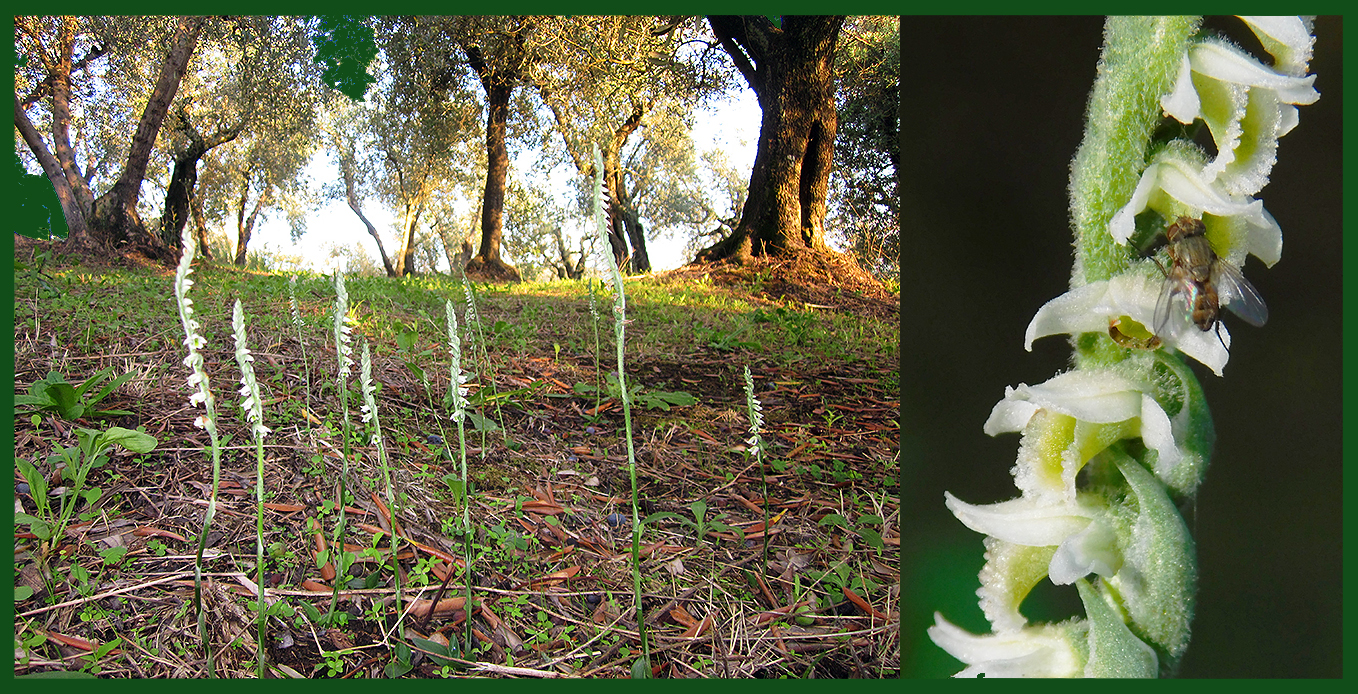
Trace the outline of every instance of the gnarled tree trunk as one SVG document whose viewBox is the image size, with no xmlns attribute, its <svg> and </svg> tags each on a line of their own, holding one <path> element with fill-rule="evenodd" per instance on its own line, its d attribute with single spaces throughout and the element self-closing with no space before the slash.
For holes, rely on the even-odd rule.
<svg viewBox="0 0 1358 694">
<path fill-rule="evenodd" d="M 341 172 L 345 185 L 346 201 L 351 210 L 357 215 L 370 235 L 376 242 L 384 269 L 388 277 L 397 277 L 398 275 L 387 254 L 379 234 L 375 227 L 366 217 L 361 208 L 357 191 L 356 173 L 354 169 L 354 163 L 342 149 L 339 154 L 339 160 Z"/>
<path fill-rule="evenodd" d="M 63 173 L 61 165 L 51 153 L 36 128 L 26 116 L 16 95 L 14 105 L 14 120 L 16 126 L 43 168 L 44 172 L 53 185 L 69 230 L 67 237 L 67 244 L 76 249 L 90 249 L 96 243 L 89 231 L 86 219 L 86 210 L 82 207 L 72 186 Z"/>
<path fill-rule="evenodd" d="M 197 241 L 198 252 L 205 260 L 211 260 L 213 256 L 208 241 L 206 222 L 201 199 L 197 194 L 190 193 L 190 208 L 195 224 L 195 237 Z"/>
<path fill-rule="evenodd" d="M 98 240 L 109 247 L 140 246 L 152 256 L 171 263 L 174 259 L 168 249 L 146 230 L 136 211 L 139 193 L 156 137 L 188 64 L 206 19 L 201 17 L 181 17 L 173 45 L 161 68 L 157 82 L 140 119 L 129 150 L 128 160 L 120 176 L 108 192 L 93 201 L 91 229 Z"/>
<path fill-rule="evenodd" d="M 198 132 L 185 109 L 179 108 L 171 121 L 171 128 L 185 137 L 187 144 L 174 154 L 175 162 L 170 183 L 167 189 L 164 208 L 160 222 L 161 242 L 168 248 L 176 252 L 180 252 L 181 236 L 189 215 L 190 202 L 197 182 L 197 164 L 205 154 L 213 148 L 237 138 L 244 128 L 244 121 L 215 133 L 205 136 Z"/>
<path fill-rule="evenodd" d="M 238 267 L 245 267 L 247 256 L 247 248 L 259 214 L 268 203 L 271 198 L 273 186 L 266 186 L 264 190 L 247 219 L 245 217 L 245 212 L 248 202 L 249 185 L 247 181 L 242 194 L 238 211 L 238 230 L 236 251 L 233 263 Z"/>
<path fill-rule="evenodd" d="M 487 116 L 486 127 L 487 167 L 486 182 L 482 199 L 481 242 L 479 253 L 464 267 L 467 275 L 483 280 L 521 282 L 519 270 L 501 260 L 500 249 L 503 232 L 503 211 L 506 181 L 509 161 L 506 144 L 507 124 L 511 95 L 520 75 L 517 67 L 493 67 L 487 64 L 477 46 L 467 45 L 463 47 L 470 64 L 477 74 L 486 92 Z"/>
<path fill-rule="evenodd" d="M 845 17 L 841 16 L 784 16 L 780 27 L 764 16 L 709 16 L 709 22 L 717 38 L 758 98 L 762 113 L 760 134 L 747 197 L 739 225 L 729 237 L 697 254 L 696 262 L 764 255 L 778 255 L 806 250 L 826 251 L 824 221 L 837 121 L 834 96 L 833 51 Z"/>
</svg>

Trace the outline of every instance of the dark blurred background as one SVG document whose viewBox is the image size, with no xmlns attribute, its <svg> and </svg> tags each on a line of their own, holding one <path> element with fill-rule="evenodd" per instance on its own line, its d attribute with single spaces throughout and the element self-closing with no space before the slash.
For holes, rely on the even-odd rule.
<svg viewBox="0 0 1358 694">
<path fill-rule="evenodd" d="M 986 437 L 981 427 L 1008 385 L 1041 383 L 1067 367 L 1071 348 L 1061 337 L 1046 337 L 1024 352 L 1023 332 L 1038 307 L 1067 290 L 1072 257 L 1067 192 L 1069 164 L 1082 138 L 1084 112 L 1102 42 L 1102 17 L 904 17 L 903 79 L 917 87 L 902 94 L 904 236 L 902 246 L 904 482 L 904 674 L 908 677 L 947 677 L 963 667 L 925 635 L 936 611 L 977 634 L 990 631 L 974 595 L 983 558 L 982 536 L 965 528 L 944 508 L 944 489 L 971 503 L 993 503 L 1018 496 L 1011 475 L 1020 436 Z M 1300 109 L 1300 125 L 1280 141 L 1277 164 L 1259 196 L 1284 231 L 1283 259 L 1270 270 L 1252 257 L 1242 269 L 1270 306 L 1270 322 L 1258 330 L 1227 317 L 1235 342 L 1223 378 L 1197 367 L 1212 412 L 1219 441 L 1188 525 L 1197 539 L 1200 580 L 1192 640 L 1179 674 L 1184 677 L 1341 677 L 1341 205 L 1342 25 L 1339 17 L 1320 17 L 1311 71 L 1322 99 Z M 1045 580 L 1023 606 L 1030 621 L 1057 621 L 1083 612 L 1073 586 L 1057 588 Z M 1250 31 L 1236 18 L 1209 18 L 1207 25 L 1254 46 Z"/>
</svg>

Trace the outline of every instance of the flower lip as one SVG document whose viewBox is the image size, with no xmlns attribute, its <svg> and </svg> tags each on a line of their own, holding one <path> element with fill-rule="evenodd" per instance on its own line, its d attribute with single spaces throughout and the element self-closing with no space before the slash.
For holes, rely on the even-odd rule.
<svg viewBox="0 0 1358 694">
<path fill-rule="evenodd" d="M 1101 520 L 1095 520 L 1080 531 L 1066 538 L 1061 544 L 1049 565 L 1049 577 L 1055 585 L 1070 585 L 1078 579 L 1093 573 L 1106 577 L 1113 577 L 1123 565 L 1123 557 L 1117 546 L 1117 538 L 1112 528 Z"/>
<path fill-rule="evenodd" d="M 1081 673 L 1083 659 L 1074 648 L 1071 640 L 1072 632 L 1083 631 L 1084 623 L 1050 626 L 1030 626 L 1011 634 L 974 635 L 950 623 L 940 613 L 935 613 L 935 625 L 928 628 L 928 634 L 935 644 L 968 665 L 957 677 L 1074 677 Z"/>
<path fill-rule="evenodd" d="M 1259 200 L 1229 195 L 1205 178 L 1197 165 L 1169 151 L 1160 154 L 1145 170 L 1129 202 L 1112 217 L 1107 230 L 1119 244 L 1126 244 L 1135 230 L 1134 217 L 1149 207 L 1155 207 L 1163 216 L 1174 217 L 1168 208 L 1168 202 L 1156 194 L 1161 192 L 1189 209 L 1223 218 L 1239 218 L 1247 224 L 1248 232 L 1241 247 L 1217 249 L 1219 255 L 1236 265 L 1242 265 L 1244 253 L 1253 254 L 1270 267 L 1281 257 L 1282 237 L 1281 230 Z"/>
<path fill-rule="evenodd" d="M 1142 388 L 1128 379 L 1110 371 L 1095 371 L 1083 370 L 1064 373 L 1035 386 L 1021 384 L 1016 388 L 1007 388 L 1004 400 L 997 404 L 985 426 L 985 432 L 990 435 L 1019 430 L 1005 427 L 1027 424 L 1015 412 L 1044 409 L 1090 423 L 1116 423 L 1138 416 L 1140 412 Z"/>
<path fill-rule="evenodd" d="M 1263 65 L 1237 48 L 1219 41 L 1201 41 L 1189 49 L 1189 57 L 1195 72 L 1225 82 L 1273 91 L 1284 104 L 1308 105 L 1316 102 L 1320 96 L 1313 86 L 1315 75 L 1293 76 L 1279 73 Z"/>
<path fill-rule="evenodd" d="M 1298 16 L 1238 16 L 1247 24 L 1269 53 L 1275 57 L 1274 70 L 1296 77 L 1306 73 L 1312 54 L 1314 40 L 1308 20 Z"/>
<path fill-rule="evenodd" d="M 972 530 L 1015 544 L 1029 546 L 1047 546 L 1060 545 L 1068 538 L 1086 529 L 1096 512 L 1077 503 L 1047 504 L 1025 497 L 988 505 L 970 505 L 945 491 L 945 504 L 962 523 Z"/>
<path fill-rule="evenodd" d="M 1113 321 L 1133 320 L 1148 329 L 1153 326 L 1156 306 L 1166 289 L 1163 277 L 1155 279 L 1133 270 L 1104 281 L 1094 282 L 1072 290 L 1050 301 L 1038 310 L 1025 332 L 1025 349 L 1031 351 L 1033 342 L 1038 338 L 1059 334 L 1073 334 L 1107 331 Z M 1217 324 L 1218 331 L 1205 332 L 1196 329 L 1175 331 L 1172 335 L 1159 336 L 1163 343 L 1204 364 L 1220 377 L 1229 358 L 1230 332 L 1223 324 Z"/>
</svg>

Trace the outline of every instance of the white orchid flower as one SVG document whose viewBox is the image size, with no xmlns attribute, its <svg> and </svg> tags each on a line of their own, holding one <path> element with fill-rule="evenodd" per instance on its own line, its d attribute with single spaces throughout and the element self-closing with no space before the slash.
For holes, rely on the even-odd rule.
<svg viewBox="0 0 1358 694">
<path fill-rule="evenodd" d="M 1127 318 L 1149 331 L 1154 327 L 1153 319 L 1157 303 L 1163 290 L 1163 279 L 1153 279 L 1132 270 L 1106 281 L 1094 282 L 1070 291 L 1050 301 L 1040 308 L 1028 326 L 1025 335 L 1025 349 L 1031 351 L 1033 342 L 1038 338 L 1059 334 L 1075 335 L 1088 332 L 1107 332 L 1115 321 L 1124 326 Z M 1172 337 L 1166 336 L 1169 345 L 1208 367 L 1218 376 L 1222 376 L 1224 367 L 1229 359 L 1230 331 L 1219 323 L 1214 331 L 1182 330 Z"/>
<path fill-rule="evenodd" d="M 1135 230 L 1134 216 L 1147 209 L 1155 210 L 1167 219 L 1173 219 L 1187 209 L 1199 216 L 1205 213 L 1221 220 L 1203 219 L 1211 236 L 1222 225 L 1243 226 L 1242 233 L 1235 234 L 1231 242 L 1221 247 L 1214 246 L 1217 255 L 1238 266 L 1242 264 L 1246 253 L 1254 255 L 1271 268 L 1281 258 L 1282 230 L 1257 199 L 1233 195 L 1222 190 L 1204 175 L 1199 165 L 1179 149 L 1168 149 L 1157 156 L 1144 171 L 1129 202 L 1114 215 L 1109 224 L 1109 232 L 1118 243 L 1126 244 Z"/>
<path fill-rule="evenodd" d="M 1145 391 L 1146 387 L 1109 370 L 1068 371 L 1034 387 L 1022 383 L 1017 388 L 1007 387 L 1005 397 L 993 410 L 984 427 L 988 435 L 1025 430 L 1039 411 L 1073 419 L 1071 438 L 1056 461 L 1045 447 L 1021 447 L 1015 469 L 1016 485 L 1025 493 L 1068 502 L 1075 498 L 1075 480 L 1079 471 L 1088 460 L 1118 439 L 1139 436 L 1147 447 L 1158 452 L 1160 466 L 1170 469 L 1184 457 L 1176 441 L 1170 419 L 1162 407 Z"/>
<path fill-rule="evenodd" d="M 1087 626 L 1081 622 L 1058 625 L 1031 626 L 1014 633 L 975 635 L 949 622 L 940 613 L 935 613 L 936 624 L 928 629 L 929 636 L 936 644 L 968 666 L 954 677 L 1077 677 L 1083 674 L 1085 658 L 1077 644 L 1085 638 Z"/>
<path fill-rule="evenodd" d="M 1313 86 L 1315 75 L 1306 75 L 1313 39 L 1302 17 L 1242 17 L 1276 59 L 1272 69 L 1225 41 L 1211 39 L 1194 42 L 1185 53 L 1173 91 L 1160 99 L 1163 110 L 1186 125 L 1200 118 L 1207 124 L 1216 144 L 1217 157 L 1203 168 L 1203 177 L 1233 195 L 1253 195 L 1265 186 L 1276 158 L 1277 141 L 1299 123 L 1296 106 L 1314 103 L 1320 96 Z"/>
</svg>

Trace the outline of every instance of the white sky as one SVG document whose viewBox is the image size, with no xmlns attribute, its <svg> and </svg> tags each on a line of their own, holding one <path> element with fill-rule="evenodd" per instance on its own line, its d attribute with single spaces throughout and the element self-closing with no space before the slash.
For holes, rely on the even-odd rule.
<svg viewBox="0 0 1358 694">
<path fill-rule="evenodd" d="M 306 233 L 296 245 L 292 243 L 286 218 L 276 211 L 256 229 L 250 243 L 250 253 L 266 249 L 276 257 L 302 257 L 302 268 L 324 272 L 333 267 L 328 250 L 335 245 L 359 245 L 380 267 L 380 258 L 376 245 L 362 223 L 343 200 L 335 200 L 313 213 L 308 220 Z M 693 140 L 700 150 L 722 149 L 747 181 L 752 166 L 759 129 L 761 113 L 753 93 L 748 88 L 744 88 L 696 114 Z M 676 236 L 669 239 L 648 239 L 647 248 L 653 269 L 658 271 L 676 268 L 692 259 L 683 256 L 684 239 Z M 394 215 L 375 199 L 364 201 L 364 213 L 379 231 L 389 256 L 394 256 L 399 248 Z M 316 183 L 337 180 L 338 176 L 334 163 L 327 155 L 318 154 L 308 166 L 307 172 Z M 227 232 L 233 246 L 235 234 L 234 224 L 226 224 Z M 555 192 L 564 204 L 565 187 L 561 184 Z M 439 271 L 446 272 L 448 263 L 441 261 Z M 569 236 L 573 230 L 568 226 L 565 230 Z M 585 220 L 578 220 L 577 231 Z M 479 226 L 478 239 L 474 244 L 479 250 Z"/>
</svg>

